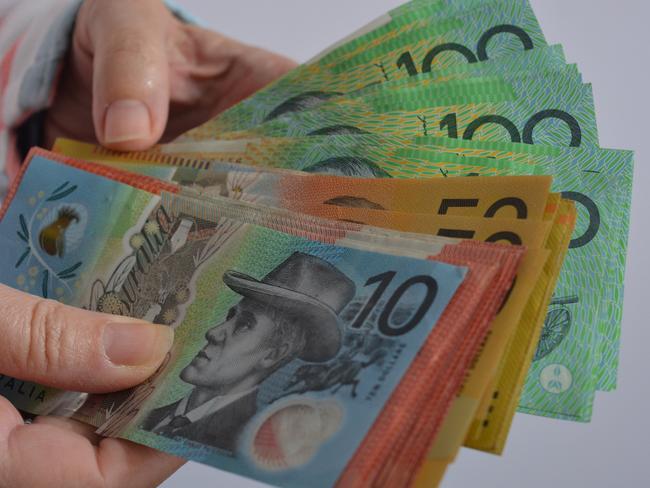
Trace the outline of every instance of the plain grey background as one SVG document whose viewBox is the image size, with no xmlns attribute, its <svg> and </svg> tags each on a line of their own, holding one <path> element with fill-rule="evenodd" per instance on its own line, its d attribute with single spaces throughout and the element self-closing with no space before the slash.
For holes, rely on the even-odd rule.
<svg viewBox="0 0 650 488">
<path fill-rule="evenodd" d="M 647 215 L 650 210 L 650 150 L 650 120 L 648 51 L 650 4 L 645 0 L 531 0 L 549 43 L 563 43 L 569 62 L 577 62 L 587 82 L 593 83 L 602 146 L 636 150 L 635 182 L 626 286 L 619 387 L 615 392 L 597 395 L 592 423 L 581 424 L 517 414 L 504 456 L 499 457 L 464 449 L 446 477 L 442 487 L 573 487 L 650 487 L 650 391 L 650 353 L 650 327 L 646 306 L 650 301 L 648 277 L 650 273 L 650 220 Z M 301 62 L 401 2 L 397 0 L 221 0 L 176 0 L 209 27 L 235 38 L 285 54 Z M 190 486 L 240 488 L 261 487 L 265 485 L 190 462 L 164 484 L 165 488 L 184 488 Z"/>
</svg>

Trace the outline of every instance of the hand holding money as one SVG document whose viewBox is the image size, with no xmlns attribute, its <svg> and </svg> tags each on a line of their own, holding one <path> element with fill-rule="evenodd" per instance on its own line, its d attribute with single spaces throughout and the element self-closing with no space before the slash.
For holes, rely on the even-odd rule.
<svg viewBox="0 0 650 488">
<path fill-rule="evenodd" d="M 86 320 L 91 351 L 69 343 L 82 333 L 58 323 L 58 307 L 41 335 L 31 319 L 7 334 L 14 366 L 0 363 L 2 393 L 17 410 L 32 415 L 67 417 L 95 427 L 94 435 L 127 440 L 278 486 L 437 486 L 462 446 L 502 454 L 515 412 L 589 422 L 596 391 L 616 388 L 633 154 L 599 147 L 592 93 L 576 66 L 566 64 L 561 46 L 548 46 L 528 0 L 438 0 L 406 3 L 173 143 L 127 153 L 60 138 L 51 152 L 33 148 L 0 213 L 0 283 L 68 305 L 140 321 L 143 335 L 156 323 L 174 329 L 174 344 L 159 365 L 140 383 L 105 378 L 106 359 L 138 369 L 138 351 L 117 348 L 109 326 Z M 260 51 L 240 50 L 222 39 L 216 61 L 197 45 L 209 43 L 198 29 L 182 25 L 154 2 L 85 2 L 75 38 L 87 57 L 71 58 L 72 71 L 94 72 L 93 118 L 98 140 L 114 148 L 146 148 L 161 137 L 174 137 L 255 88 L 238 80 L 237 58 L 255 60 Z M 98 362 L 81 369 L 102 377 L 88 385 L 53 351 L 95 354 Z M 27 352 L 44 351 L 47 361 L 21 361 L 12 335 L 63 340 L 51 347 L 28 346 Z M 111 31 L 130 32 L 124 12 L 148 16 L 152 23 L 117 45 Z M 63 94 L 79 92 L 74 76 L 65 77 Z M 167 47 L 148 52 L 137 44 L 167 46 L 183 46 L 182 55 Z M 206 90 L 203 76 L 217 79 Z"/>
<path fill-rule="evenodd" d="M 155 0 L 138 2 L 86 0 L 79 11 L 70 51 L 56 95 L 45 119 L 44 136 L 50 142 L 62 135 L 103 143 L 117 149 L 145 149 L 163 137 L 171 138 L 206 120 L 260 88 L 295 65 L 290 60 L 182 22 L 175 18 L 162 2 Z M 170 329 L 141 322 L 145 327 L 131 327 L 133 320 L 87 312 L 48 301 L 0 285 L 1 316 L 0 379 L 10 382 L 10 387 L 33 400 L 45 392 L 23 382 L 36 381 L 48 387 L 78 391 L 107 392 L 130 387 L 142 382 L 156 370 L 169 350 L 173 335 Z M 32 425 L 24 426 L 20 412 L 0 396 L 0 443 L 12 445 L 0 462 L 0 481 L 10 486 L 41 486 L 53 480 L 66 485 L 71 479 L 82 485 L 151 486 L 162 481 L 183 463 L 180 459 L 120 440 L 100 440 L 90 428 L 72 420 L 40 416 Z M 44 243 L 56 247 L 57 235 L 44 236 Z"/>
<path fill-rule="evenodd" d="M 79 11 L 71 51 L 52 107 L 48 110 L 45 129 L 46 137 L 49 142 L 62 135 L 99 142 L 115 149 L 130 150 L 144 150 L 162 138 L 170 139 L 209 119 L 257 90 L 295 66 L 289 59 L 256 48 L 250 47 L 216 33 L 180 22 L 159 0 L 131 1 L 86 0 Z"/>
<path fill-rule="evenodd" d="M 12 388 L 31 398 L 46 394 L 44 389 L 29 385 L 24 381 L 37 381 L 47 386 L 80 391 L 106 392 L 135 385 L 143 381 L 159 367 L 171 347 L 173 336 L 171 329 L 127 318 L 101 314 L 70 307 L 22 293 L 0 284 L 0 300 L 3 304 L 0 329 L 3 339 L 0 345 L 0 380 L 13 382 Z M 42 486 L 56 479 L 65 484 L 67 480 L 74 480 L 81 485 L 150 486 L 163 480 L 182 464 L 182 460 L 123 440 L 102 440 L 93 434 L 94 429 L 73 420 L 47 416 L 39 417 L 31 424 L 25 425 L 19 412 L 5 397 L 0 397 L 0 443 L 5 446 L 0 466 L 0 478 L 5 486 Z M 144 471 L 138 467 L 144 462 L 150 467 Z M 125 465 L 122 459 L 129 459 L 134 464 Z M 23 379 L 13 381 L 8 375 Z"/>
</svg>

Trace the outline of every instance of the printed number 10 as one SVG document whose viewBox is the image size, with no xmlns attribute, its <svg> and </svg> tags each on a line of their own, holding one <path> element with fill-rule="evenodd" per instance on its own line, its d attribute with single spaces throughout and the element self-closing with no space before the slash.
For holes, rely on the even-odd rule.
<svg viewBox="0 0 650 488">
<path fill-rule="evenodd" d="M 386 303 L 378 321 L 378 327 L 380 332 L 387 336 L 401 336 L 413 330 L 424 317 L 434 302 L 439 287 L 435 279 L 426 275 L 418 275 L 407 280 L 395 290 Z M 415 285 L 425 285 L 426 293 L 416 311 L 407 322 L 396 327 L 391 326 L 390 319 L 394 310 L 406 292 Z M 396 275 L 396 271 L 388 271 L 368 279 L 364 286 L 368 286 L 378 283 L 378 286 L 353 323 L 352 328 L 361 328 L 377 304 Z"/>
</svg>

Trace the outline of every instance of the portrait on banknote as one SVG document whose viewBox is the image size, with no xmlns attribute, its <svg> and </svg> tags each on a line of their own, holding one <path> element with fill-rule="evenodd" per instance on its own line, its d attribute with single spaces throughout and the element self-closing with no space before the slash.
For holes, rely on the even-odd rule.
<svg viewBox="0 0 650 488">
<path fill-rule="evenodd" d="M 234 292 L 236 298 L 224 314 L 205 326 L 204 340 L 197 343 L 173 382 L 182 394 L 170 401 L 150 407 L 160 382 L 156 377 L 124 395 L 122 403 L 110 405 L 108 414 L 99 431 L 106 433 L 118 432 L 138 416 L 140 429 L 155 435 L 215 449 L 219 453 L 235 457 L 244 450 L 258 467 L 273 471 L 298 466 L 309 461 L 324 443 L 338 431 L 343 421 L 343 407 L 336 399 L 325 401 L 309 394 L 339 393 L 352 400 L 360 396 L 371 399 L 378 390 L 378 384 L 361 387 L 363 371 L 376 367 L 374 375 L 392 369 L 388 354 L 400 354 L 400 341 L 385 337 L 370 328 L 358 330 L 349 326 L 363 310 L 364 298 L 356 296 L 358 287 L 349 276 L 325 259 L 305 252 L 294 252 L 266 274 L 256 278 L 235 269 L 226 269 L 212 286 Z M 96 307 L 101 309 L 107 303 L 118 303 L 125 313 L 134 313 L 174 327 L 181 327 L 195 300 L 197 279 L 209 262 L 228 241 L 234 241 L 241 226 L 224 221 L 216 224 L 185 215 L 170 216 L 163 207 L 156 206 L 147 219 L 128 240 L 134 252 L 117 265 L 108 282 L 95 282 Z M 411 315 L 412 305 L 396 307 L 394 318 L 399 321 Z"/>
<path fill-rule="evenodd" d="M 243 298 L 229 310 L 224 320 L 208 330 L 206 337 L 207 343 L 181 372 L 180 379 L 194 387 L 189 395 L 172 404 L 153 410 L 142 427 L 163 436 L 180 437 L 234 453 L 242 429 L 257 412 L 257 395 L 259 386 L 274 372 L 296 359 L 309 363 L 324 363 L 334 358 L 341 348 L 342 338 L 338 314 L 355 295 L 355 285 L 347 276 L 322 259 L 302 253 L 295 253 L 261 280 L 231 270 L 223 275 L 223 282 Z"/>
</svg>

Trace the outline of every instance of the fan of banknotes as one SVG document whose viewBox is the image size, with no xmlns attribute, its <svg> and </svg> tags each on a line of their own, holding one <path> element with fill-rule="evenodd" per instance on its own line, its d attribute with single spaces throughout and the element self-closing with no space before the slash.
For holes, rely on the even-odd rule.
<svg viewBox="0 0 650 488">
<path fill-rule="evenodd" d="M 633 162 L 632 152 L 599 148 L 592 91 L 575 65 L 566 63 L 561 45 L 549 46 L 527 0 L 413 0 L 365 27 L 268 87 L 172 143 L 139 153 L 119 153 L 71 140 L 58 140 L 52 151 L 32 150 L 2 212 L 0 280 L 16 288 L 91 310 L 137 317 L 175 328 L 174 350 L 154 377 L 133 390 L 101 396 L 58 391 L 2 377 L 0 392 L 30 414 L 63 414 L 95 425 L 101 435 L 118 436 L 278 486 L 436 486 L 462 446 L 500 455 L 516 411 L 558 419 L 589 422 L 596 391 L 611 391 L 616 385 Z"/>
</svg>

